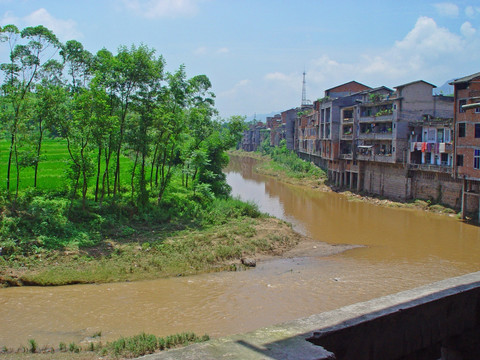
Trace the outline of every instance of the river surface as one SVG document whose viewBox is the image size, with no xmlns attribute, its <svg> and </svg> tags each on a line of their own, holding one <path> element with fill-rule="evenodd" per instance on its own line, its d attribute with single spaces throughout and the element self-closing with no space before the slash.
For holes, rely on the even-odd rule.
<svg viewBox="0 0 480 360">
<path fill-rule="evenodd" d="M 338 194 L 321 192 L 287 185 L 253 172 L 254 160 L 234 157 L 226 171 L 228 183 L 232 186 L 234 195 L 257 203 L 261 210 L 291 222 L 296 230 L 316 240 L 333 244 L 354 244 L 362 247 L 327 257 L 305 257 L 289 259 L 277 259 L 259 263 L 256 269 L 240 272 L 228 272 L 140 282 L 56 287 L 27 287 L 0 289 L 0 346 L 16 347 L 27 344 L 28 339 L 33 338 L 41 345 L 58 346 L 59 342 L 79 342 L 101 330 L 104 341 L 136 334 L 143 331 L 161 336 L 184 331 L 193 331 L 200 335 L 206 333 L 214 337 L 241 332 L 337 308 L 349 304 L 404 290 L 442 279 L 480 270 L 480 229 L 443 215 L 437 215 L 416 210 L 387 208 L 360 202 L 352 202 Z"/>
</svg>

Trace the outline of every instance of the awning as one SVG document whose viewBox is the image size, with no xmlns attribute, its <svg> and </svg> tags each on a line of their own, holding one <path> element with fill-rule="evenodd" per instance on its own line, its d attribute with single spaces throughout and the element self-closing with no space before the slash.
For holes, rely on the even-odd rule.
<svg viewBox="0 0 480 360">
<path fill-rule="evenodd" d="M 357 148 L 364 148 L 368 149 L 373 147 L 375 145 L 358 145 Z"/>
<path fill-rule="evenodd" d="M 462 106 L 463 109 L 466 110 L 476 108 L 480 108 L 480 103 L 474 103 L 470 104 L 467 104 Z"/>
</svg>

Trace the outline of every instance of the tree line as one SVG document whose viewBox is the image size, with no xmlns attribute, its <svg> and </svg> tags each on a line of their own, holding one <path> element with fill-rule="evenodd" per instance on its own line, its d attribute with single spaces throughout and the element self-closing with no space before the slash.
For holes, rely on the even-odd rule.
<svg viewBox="0 0 480 360">
<path fill-rule="evenodd" d="M 164 58 L 146 45 L 120 46 L 115 54 L 104 48 L 92 55 L 80 42 L 73 40 L 61 43 L 52 31 L 41 25 L 20 30 L 14 25 L 7 25 L 0 29 L 0 44 L 7 49 L 8 57 L 0 66 L 3 77 L 0 93 L 1 141 L 8 142 L 6 168 L 5 190 L 8 198 L 18 197 L 22 170 L 29 167 L 35 172 L 32 187 L 37 188 L 43 160 L 42 145 L 47 137 L 64 138 L 69 156 L 67 176 L 71 198 L 80 198 L 84 208 L 88 196 L 100 204 L 107 199 L 114 199 L 123 194 L 131 196 L 137 206 L 144 206 L 153 198 L 160 203 L 174 175 L 181 177 L 182 186 L 194 192 L 201 191 L 217 196 L 230 193 L 222 169 L 228 161 L 225 151 L 239 141 L 244 125 L 242 117 L 235 116 L 226 121 L 219 120 L 210 81 L 206 75 L 199 75 L 188 78 L 183 64 L 174 72 L 166 72 Z M 126 156 L 133 164 L 129 170 L 121 168 L 121 159 Z"/>
</svg>

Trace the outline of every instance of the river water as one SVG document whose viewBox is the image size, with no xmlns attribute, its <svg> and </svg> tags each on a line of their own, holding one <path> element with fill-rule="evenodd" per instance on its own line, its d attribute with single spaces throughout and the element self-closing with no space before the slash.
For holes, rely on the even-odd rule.
<svg viewBox="0 0 480 360">
<path fill-rule="evenodd" d="M 291 222 L 296 230 L 316 240 L 333 244 L 354 244 L 362 247 L 327 257 L 306 257 L 266 261 L 249 271 L 220 273 L 140 282 L 39 288 L 31 287 L 0 289 L 0 346 L 16 347 L 27 344 L 28 339 L 33 338 L 40 344 L 58 346 L 59 342 L 79 342 L 101 330 L 104 341 L 136 334 L 143 331 L 161 336 L 184 331 L 191 331 L 216 337 L 245 331 L 337 308 L 342 306 L 411 288 L 442 279 L 480 270 L 480 229 L 449 217 L 415 210 L 387 208 L 360 202 L 352 202 L 340 195 L 290 186 L 253 172 L 254 160 L 234 157 L 226 171 L 228 183 L 232 186 L 234 195 L 257 203 L 261 210 Z"/>
</svg>

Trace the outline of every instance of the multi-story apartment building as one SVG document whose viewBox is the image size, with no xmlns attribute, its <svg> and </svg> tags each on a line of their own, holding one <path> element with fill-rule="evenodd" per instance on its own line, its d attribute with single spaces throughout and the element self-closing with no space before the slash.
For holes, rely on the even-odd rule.
<svg viewBox="0 0 480 360">
<path fill-rule="evenodd" d="M 434 117 L 426 114 L 422 120 L 409 122 L 410 142 L 410 148 L 408 160 L 410 169 L 416 169 L 428 171 L 437 171 L 451 174 L 452 170 L 453 160 L 453 117 L 446 118 Z M 453 96 L 451 99 L 453 108 Z"/>
<path fill-rule="evenodd" d="M 344 184 L 344 179 L 340 177 L 344 170 L 345 166 L 348 168 L 357 166 L 350 162 L 340 162 L 341 157 L 340 140 L 352 136 L 346 130 L 343 134 L 344 128 L 343 121 L 344 119 L 342 109 L 346 107 L 352 107 L 361 97 L 360 93 L 371 88 L 355 81 L 352 81 L 326 90 L 323 98 L 316 101 L 314 105 L 317 114 L 318 122 L 318 127 L 316 147 L 316 156 L 311 158 L 316 164 L 328 170 L 328 176 L 330 180 Z M 342 135 L 339 133 L 342 128 Z"/>
<path fill-rule="evenodd" d="M 295 128 L 297 116 L 297 108 L 293 108 L 288 110 L 281 112 L 282 121 L 285 125 L 285 134 L 286 146 L 288 150 L 295 150 Z"/>
<path fill-rule="evenodd" d="M 354 123 L 357 130 L 356 159 L 359 166 L 359 180 L 356 185 L 357 189 L 380 195 L 404 200 L 417 194 L 417 189 L 421 187 L 413 174 L 409 173 L 409 166 L 412 158 L 410 142 L 412 134 L 412 126 L 420 126 L 425 119 L 452 118 L 452 98 L 432 95 L 432 91 L 435 86 L 424 81 L 420 80 L 395 87 L 394 92 L 387 88 L 383 87 L 362 93 L 362 102 L 354 106 Z M 440 148 L 430 145 L 426 145 L 429 151 L 434 153 L 434 160 L 437 161 Z M 446 146 L 442 145 L 442 152 L 447 152 Z"/>
<path fill-rule="evenodd" d="M 261 122 L 256 122 L 250 125 L 248 129 L 244 131 L 241 146 L 242 150 L 247 151 L 256 151 L 264 139 L 269 136 L 269 132 L 265 124 Z"/>
<path fill-rule="evenodd" d="M 297 151 L 302 154 L 306 154 L 315 156 L 319 156 L 319 150 L 318 131 L 319 127 L 318 118 L 318 112 L 315 107 L 319 102 L 315 102 L 314 108 L 303 111 L 297 114 L 297 125 L 298 129 L 297 136 Z"/>
<path fill-rule="evenodd" d="M 454 112 L 455 142 L 454 171 L 455 176 L 463 181 L 462 200 L 461 208 L 463 218 L 467 212 L 478 211 L 480 198 L 480 89 L 480 73 L 476 73 L 456 80 L 451 83 L 454 87 L 455 113 Z"/>
<path fill-rule="evenodd" d="M 285 139 L 286 135 L 285 123 L 284 120 L 280 114 L 277 114 L 272 117 L 267 117 L 266 122 L 267 128 L 270 129 L 270 146 L 279 146 L 281 140 Z"/>
</svg>

